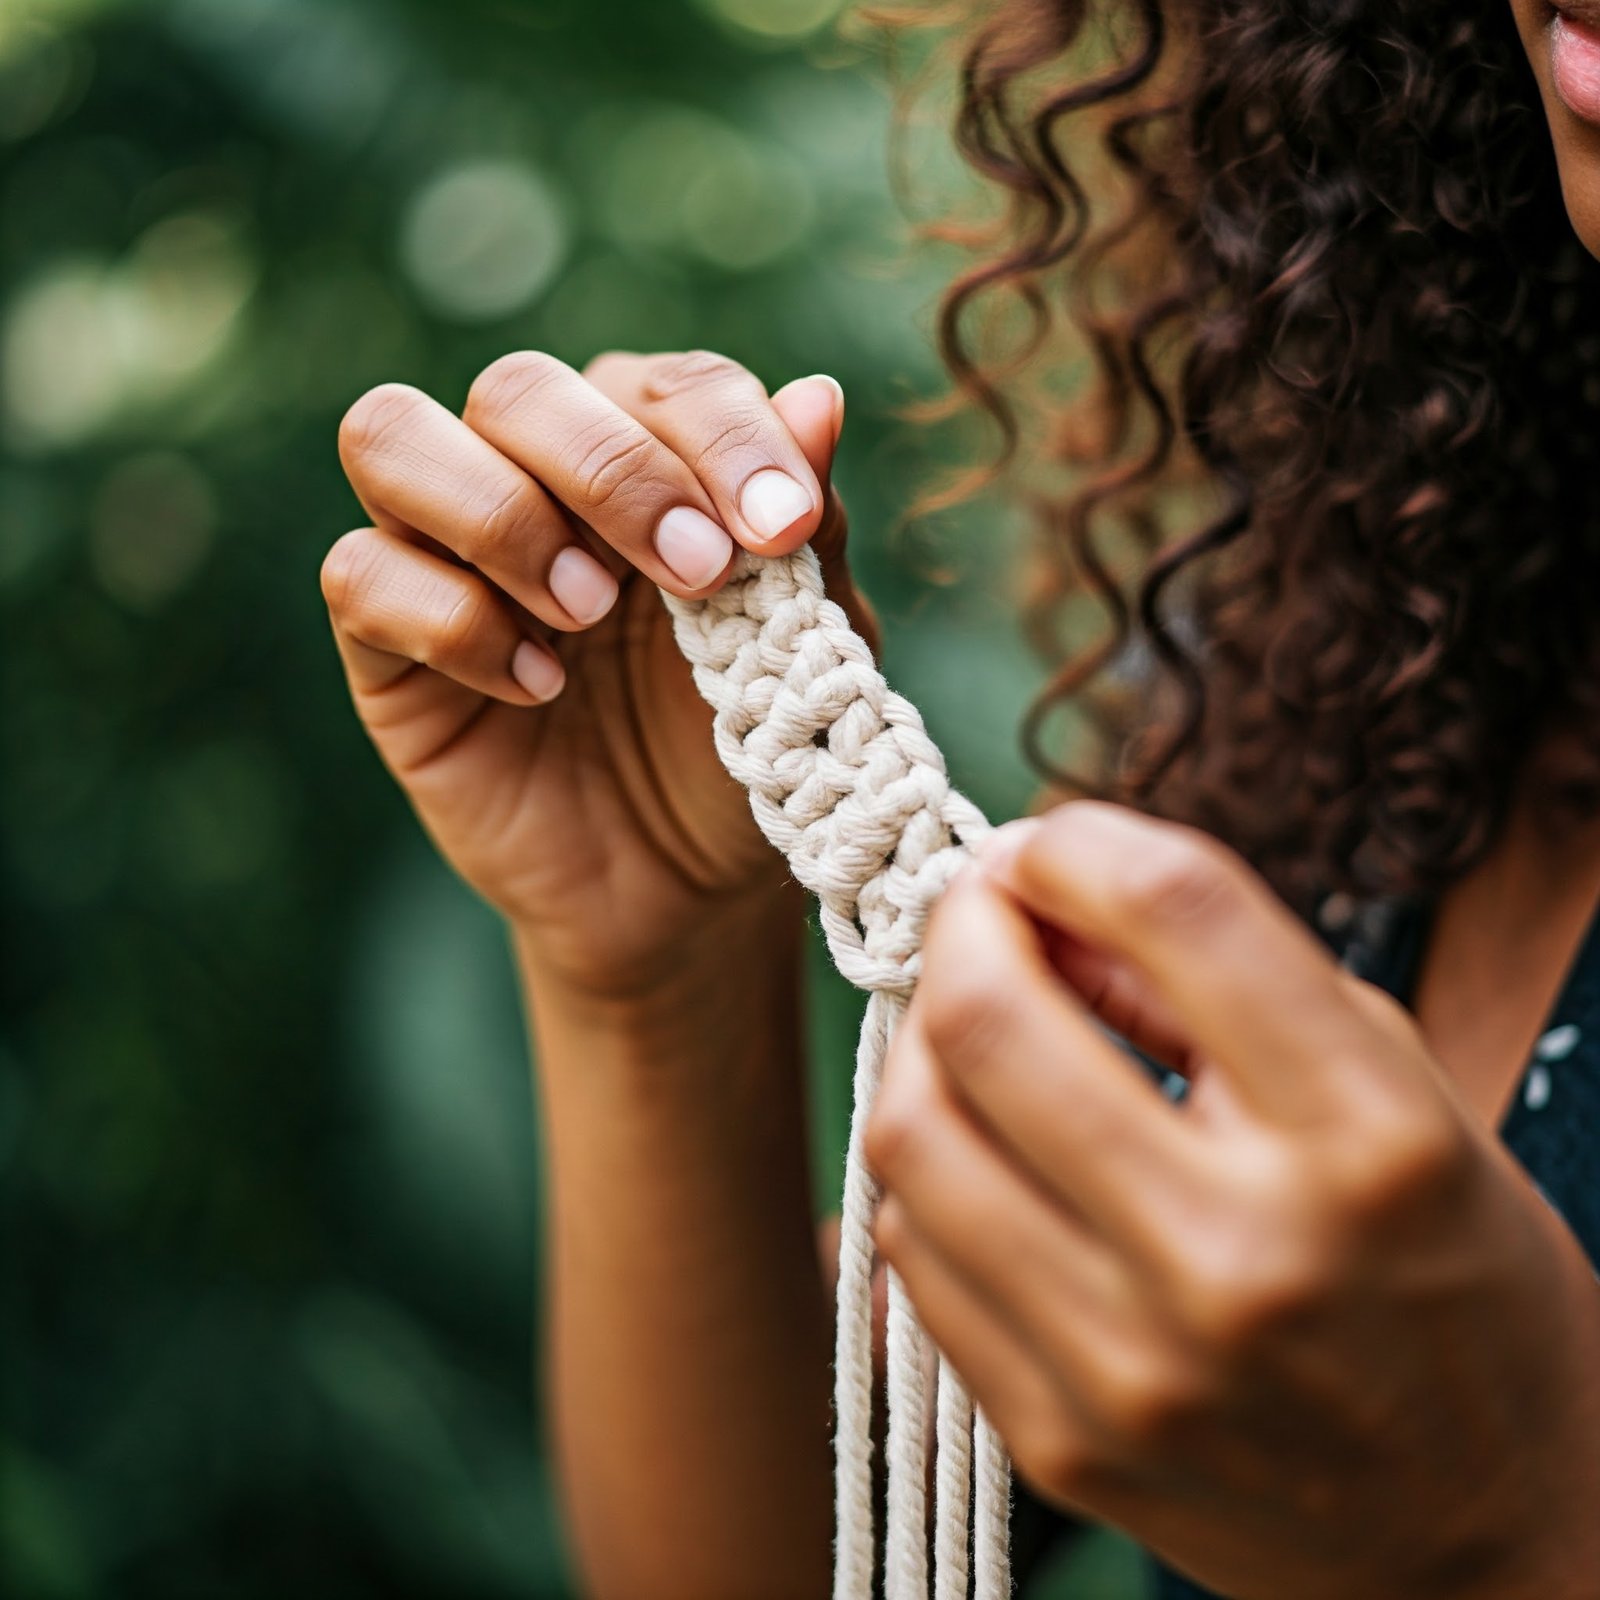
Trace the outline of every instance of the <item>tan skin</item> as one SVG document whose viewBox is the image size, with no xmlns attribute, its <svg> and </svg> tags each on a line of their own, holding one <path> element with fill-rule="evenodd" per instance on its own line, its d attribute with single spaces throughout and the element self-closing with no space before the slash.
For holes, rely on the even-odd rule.
<svg viewBox="0 0 1600 1600">
<path fill-rule="evenodd" d="M 337 541 L 322 580 L 358 714 L 443 855 L 506 916 L 530 1004 L 551 1173 L 550 1379 L 556 1442 L 576 1557 L 595 1595 L 812 1596 L 826 1588 L 831 1512 L 828 1447 L 829 1299 L 813 1236 L 802 1108 L 797 957 L 804 907 L 712 752 L 708 713 L 673 642 L 654 582 L 685 596 L 715 588 L 734 551 L 726 541 L 716 577 L 697 590 L 653 557 L 652 532 L 672 507 L 697 506 L 754 548 L 779 553 L 810 540 L 861 630 L 875 629 L 844 565 L 844 512 L 827 481 L 843 401 L 831 379 L 794 382 L 772 396 L 732 361 L 695 352 L 646 359 L 610 352 L 578 374 L 535 352 L 504 358 L 476 381 L 461 419 L 415 391 L 389 385 L 358 400 L 341 429 L 341 457 L 372 524 Z M 561 552 L 582 544 L 621 581 L 602 619 L 583 628 L 549 591 L 548 576 Z M 739 489 L 756 471 L 783 468 L 808 492 L 814 508 L 765 542 L 738 516 Z M 541 703 L 509 671 L 523 641 L 558 652 L 566 683 Z"/>
<path fill-rule="evenodd" d="M 1413 1007 L 1425 1038 L 1476 1113 L 1489 1125 L 1499 1125 L 1600 898 L 1600 821 L 1575 819 L 1541 796 L 1550 790 L 1529 781 L 1495 850 L 1441 900 L 1413 997 Z M 1559 759 L 1560 744 L 1550 746 L 1539 765 L 1548 769 Z"/>
<path fill-rule="evenodd" d="M 1570 737 L 1549 740 L 1524 778 L 1523 794 L 1493 855 L 1443 900 L 1418 985 L 1416 1008 L 1424 1033 L 1481 1115 L 1498 1123 L 1537 1032 L 1600 894 L 1600 824 L 1577 824 L 1537 800 L 1540 790 L 1557 786 L 1572 743 Z M 1570 221 L 1590 251 L 1600 256 L 1600 129 L 1576 116 L 1554 91 L 1549 37 L 1557 8 L 1543 0 L 1512 0 L 1513 15 L 1541 93 Z M 1600 22 L 1596 0 L 1563 0 L 1563 10 L 1585 24 Z"/>
<path fill-rule="evenodd" d="M 892 1056 L 869 1150 L 889 1192 L 877 1233 L 936 1336 L 1008 1439 L 1025 1479 L 1061 1508 L 1113 1521 L 1213 1588 L 1243 1600 L 1600 1596 L 1600 1289 L 1581 1250 L 1492 1134 L 1600 890 L 1600 827 L 1557 827 L 1526 799 L 1489 858 L 1445 896 L 1411 1017 L 1339 969 L 1235 856 L 1203 837 L 1104 806 L 1072 804 L 1004 837 L 953 889 L 933 918 L 922 988 Z M 534 352 L 503 358 L 479 379 L 460 418 L 414 391 L 388 385 L 356 402 L 340 450 L 369 520 L 330 551 L 322 580 L 357 710 L 441 853 L 505 915 L 529 1001 L 551 1166 L 550 1394 L 575 1555 L 590 1593 L 615 1600 L 784 1600 L 826 1593 L 830 1552 L 828 1260 L 813 1246 L 798 1046 L 800 904 L 711 753 L 709 719 L 672 644 L 653 584 L 695 595 L 720 583 L 736 543 L 766 555 L 814 542 L 834 592 L 871 631 L 844 561 L 844 514 L 827 481 L 843 404 L 830 380 L 798 380 L 775 393 L 717 356 L 607 353 L 579 373 Z M 1591 248 L 1600 238 L 1600 146 L 1550 109 L 1570 207 Z M 1097 1017 L 1193 1076 L 1186 1113 L 1147 1089 L 1097 1031 Z M 789 521 L 764 540 L 743 513 L 742 489 L 772 467 L 798 484 Z M 730 537 L 657 542 L 665 512 L 696 509 Z M 1536 70 L 1544 0 L 1518 6 Z"/>
</svg>

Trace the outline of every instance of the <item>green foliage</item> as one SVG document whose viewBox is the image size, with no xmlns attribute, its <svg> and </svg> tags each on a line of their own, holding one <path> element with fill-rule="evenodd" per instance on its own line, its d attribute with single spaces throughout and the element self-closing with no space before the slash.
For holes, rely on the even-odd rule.
<svg viewBox="0 0 1600 1600">
<path fill-rule="evenodd" d="M 568 1592 L 532 1377 L 540 1242 L 537 1143 L 517 1001 L 497 924 L 432 858 L 349 714 L 317 591 L 321 552 L 359 516 L 333 451 L 338 416 L 366 385 L 402 378 L 458 405 L 474 372 L 504 349 L 538 345 L 579 364 L 603 347 L 713 346 L 777 383 L 819 369 L 840 377 L 851 405 L 841 469 L 866 577 L 887 613 L 890 672 L 922 702 L 964 785 L 997 814 L 1017 809 L 1030 789 L 1012 734 L 1032 678 L 1000 585 L 1006 539 L 978 517 L 958 524 L 959 583 L 935 589 L 887 531 L 928 462 L 892 408 L 937 381 L 925 325 L 940 266 L 906 260 L 886 178 L 887 93 L 828 32 L 834 0 L 435 0 L 5 0 L 0 6 L 0 503 L 0 815 L 6 950 L 0 1069 L 0 1175 L 8 1200 L 0 1466 L 0 1588 L 23 1597 L 552 1596 Z M 818 1172 L 833 1187 L 855 1000 L 817 963 Z"/>
</svg>

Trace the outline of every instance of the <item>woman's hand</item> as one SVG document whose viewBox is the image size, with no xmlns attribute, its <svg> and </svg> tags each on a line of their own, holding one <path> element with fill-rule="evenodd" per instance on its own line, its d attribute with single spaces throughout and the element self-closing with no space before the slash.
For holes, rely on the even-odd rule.
<svg viewBox="0 0 1600 1600">
<path fill-rule="evenodd" d="M 1012 1448 L 1021 1474 L 1054 1502 L 1120 1526 L 1205 1584 L 1237 1600 L 1365 1600 L 1600 1595 L 1600 1286 L 1576 1241 L 1508 1154 L 1459 1099 L 1400 1006 L 1342 971 L 1246 866 L 1203 835 L 1087 801 L 1004 831 L 952 888 L 931 922 L 919 992 L 893 1048 L 866 1148 L 887 1189 L 877 1237 L 932 1332 Z M 1102 1022 L 1187 1073 L 1188 1103 L 1175 1106 L 1103 1031 Z"/>
<path fill-rule="evenodd" d="M 580 374 L 548 354 L 524 352 L 499 358 L 474 382 L 462 418 L 415 389 L 387 384 L 358 399 L 340 429 L 341 460 L 373 525 L 344 535 L 329 552 L 321 578 L 356 707 L 376 745 L 442 852 L 468 881 L 506 914 L 537 959 L 584 988 L 626 994 L 647 989 L 692 951 L 713 899 L 783 897 L 785 872 L 754 827 L 746 798 L 720 767 L 711 742 L 710 713 L 695 691 L 655 585 L 685 597 L 709 594 L 725 579 L 738 544 L 771 556 L 814 542 L 832 592 L 870 630 L 844 565 L 845 514 L 828 480 L 844 404 L 838 385 L 824 376 L 794 381 L 769 399 L 760 381 L 733 361 L 700 351 L 668 355 L 602 354 Z"/>
</svg>

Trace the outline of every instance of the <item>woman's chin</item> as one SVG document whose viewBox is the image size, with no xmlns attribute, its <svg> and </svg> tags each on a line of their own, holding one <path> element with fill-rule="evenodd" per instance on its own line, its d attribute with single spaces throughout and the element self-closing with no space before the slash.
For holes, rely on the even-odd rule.
<svg viewBox="0 0 1600 1600">
<path fill-rule="evenodd" d="M 1579 136 L 1564 137 L 1558 132 L 1555 142 L 1563 199 L 1574 231 L 1585 248 L 1593 256 L 1600 260 L 1600 129 L 1585 127 Z"/>
</svg>

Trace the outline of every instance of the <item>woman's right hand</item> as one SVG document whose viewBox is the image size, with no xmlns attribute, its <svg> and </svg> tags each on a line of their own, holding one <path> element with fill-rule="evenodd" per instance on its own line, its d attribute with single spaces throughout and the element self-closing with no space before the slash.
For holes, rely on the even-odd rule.
<svg viewBox="0 0 1600 1600">
<path fill-rule="evenodd" d="M 761 555 L 783 555 L 810 539 L 822 561 L 828 589 L 872 640 L 872 617 L 851 586 L 844 558 L 845 515 L 828 479 L 844 405 L 837 383 L 822 376 L 793 381 L 772 397 L 746 368 L 708 352 L 650 355 L 608 351 L 579 373 L 546 353 L 524 352 L 499 358 L 474 382 L 462 417 L 407 386 L 381 385 L 352 405 L 340 430 L 341 461 L 373 525 L 346 533 L 327 554 L 321 579 L 356 708 L 377 748 L 438 847 L 459 873 L 507 916 L 531 957 L 566 982 L 606 996 L 644 995 L 695 956 L 714 958 L 720 908 L 782 904 L 794 889 L 713 751 L 710 711 L 696 692 L 655 586 L 687 598 L 712 593 L 725 579 L 738 544 Z"/>
</svg>

